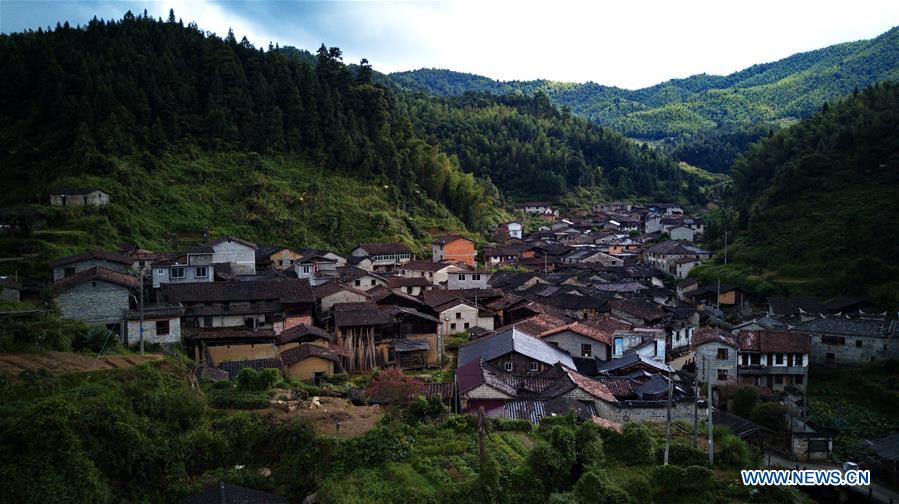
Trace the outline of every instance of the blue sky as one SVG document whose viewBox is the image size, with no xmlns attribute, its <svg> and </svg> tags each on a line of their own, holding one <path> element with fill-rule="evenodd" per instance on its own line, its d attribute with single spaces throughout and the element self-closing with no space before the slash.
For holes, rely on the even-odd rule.
<svg viewBox="0 0 899 504">
<path fill-rule="evenodd" d="M 200 28 L 223 36 L 229 27 L 258 46 L 267 46 L 269 41 L 314 50 L 322 43 L 340 47 L 349 63 L 366 56 L 377 69 L 388 72 L 426 67 L 447 68 L 505 80 L 542 78 L 576 82 L 590 81 L 632 89 L 698 73 L 726 74 L 749 66 L 836 43 L 873 37 L 899 24 L 899 1 L 872 0 L 803 2 L 790 0 L 739 2 L 723 0 L 550 2 L 462 1 L 444 2 L 320 1 L 238 1 L 195 0 L 140 1 L 0 0 L 0 31 L 6 33 L 56 24 L 58 20 L 82 25 L 95 15 L 101 18 L 120 18 L 129 8 L 137 14 L 145 9 L 153 16 L 166 17 L 170 8 L 186 22 L 195 21 Z"/>
</svg>

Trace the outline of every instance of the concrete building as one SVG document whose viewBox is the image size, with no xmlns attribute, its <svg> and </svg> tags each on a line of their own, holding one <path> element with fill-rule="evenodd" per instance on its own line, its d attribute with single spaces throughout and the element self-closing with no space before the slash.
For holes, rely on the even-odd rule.
<svg viewBox="0 0 899 504">
<path fill-rule="evenodd" d="M 104 326 L 117 331 L 121 330 L 120 323 L 124 320 L 131 305 L 131 296 L 139 287 L 139 280 L 133 276 L 96 266 L 54 282 L 53 289 L 57 303 L 64 318 L 82 321 L 90 325 Z"/>
<path fill-rule="evenodd" d="M 432 243 L 432 261 L 436 263 L 446 262 L 453 263 L 462 263 L 471 268 L 476 267 L 476 254 L 475 243 L 471 240 L 461 236 L 455 235 L 448 235 L 435 238 Z"/>
<path fill-rule="evenodd" d="M 481 289 L 488 288 L 490 279 L 492 274 L 486 271 L 469 271 L 461 270 L 459 271 L 452 271 L 447 273 L 447 283 L 446 288 L 450 290 L 465 289 Z"/>
<path fill-rule="evenodd" d="M 208 244 L 213 250 L 213 264 L 225 263 L 229 264 L 231 274 L 238 275 L 254 275 L 256 272 L 256 244 L 233 236 L 225 236 L 214 241 Z"/>
<path fill-rule="evenodd" d="M 85 187 L 79 188 L 65 187 L 56 189 L 50 192 L 50 204 L 53 206 L 65 207 L 82 206 L 104 206 L 108 204 L 110 199 L 108 194 L 96 187 Z"/>
<path fill-rule="evenodd" d="M 738 343 L 732 334 L 720 329 L 707 327 L 696 330 L 692 338 L 692 346 L 695 352 L 694 357 L 696 366 L 697 378 L 700 382 L 705 383 L 710 380 L 714 387 L 738 382 L 737 381 Z"/>
</svg>

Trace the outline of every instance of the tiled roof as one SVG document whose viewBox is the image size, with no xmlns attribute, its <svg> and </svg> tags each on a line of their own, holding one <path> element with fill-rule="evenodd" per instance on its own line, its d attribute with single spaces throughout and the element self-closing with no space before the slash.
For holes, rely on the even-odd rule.
<svg viewBox="0 0 899 504">
<path fill-rule="evenodd" d="M 773 314 L 778 315 L 797 315 L 801 313 L 815 314 L 828 313 L 827 307 L 817 299 L 800 297 L 769 297 L 767 301 Z"/>
<path fill-rule="evenodd" d="M 524 355 L 534 360 L 551 365 L 561 363 L 571 368 L 575 367 L 574 363 L 569 354 L 529 334 L 523 332 L 513 327 L 502 332 L 473 341 L 460 347 L 458 352 L 459 364 L 463 365 L 473 360 L 482 359 L 489 361 L 498 357 L 514 352 Z"/>
<path fill-rule="evenodd" d="M 798 332 L 771 330 L 744 330 L 739 332 L 739 344 L 740 350 L 749 351 L 785 353 L 810 353 L 811 347 L 811 340 L 809 334 Z"/>
<path fill-rule="evenodd" d="M 61 279 L 53 283 L 53 290 L 64 290 L 89 281 L 99 280 L 129 288 L 138 288 L 140 284 L 138 279 L 129 275 L 109 270 L 98 266 L 95 266 L 75 274 Z"/>
<path fill-rule="evenodd" d="M 295 341 L 304 342 L 310 342 L 315 340 L 322 339 L 333 342 L 335 337 L 323 329 L 315 326 L 303 324 L 300 324 L 282 331 L 275 339 L 275 344 L 280 345 Z"/>
<path fill-rule="evenodd" d="M 370 296 L 367 292 L 355 289 L 335 280 L 332 280 L 316 286 L 312 288 L 315 298 L 318 299 L 343 291 L 349 291 L 369 298 Z"/>
<path fill-rule="evenodd" d="M 435 239 L 431 243 L 436 244 L 444 245 L 460 239 L 472 242 L 472 240 L 459 235 L 445 235 L 444 236 L 440 236 L 433 238 Z"/>
<path fill-rule="evenodd" d="M 849 318 L 835 317 L 823 317 L 802 323 L 795 327 L 796 330 L 814 333 L 884 338 L 896 336 L 896 321 L 886 321 L 882 319 Z"/>
<path fill-rule="evenodd" d="M 391 243 L 371 243 L 359 245 L 356 249 L 360 248 L 370 255 L 399 253 L 410 254 L 413 252 L 405 244 L 397 242 L 393 242 Z"/>
<path fill-rule="evenodd" d="M 330 348 L 315 344 L 309 343 L 305 343 L 295 347 L 284 351 L 280 353 L 280 358 L 284 365 L 288 366 L 306 359 L 310 357 L 316 357 L 336 362 L 340 362 L 340 357 Z"/>
<path fill-rule="evenodd" d="M 235 242 L 246 246 L 251 248 L 255 250 L 258 246 L 252 242 L 238 237 L 230 236 L 224 236 L 206 244 L 209 246 L 213 246 L 224 243 L 229 242 Z"/>
<path fill-rule="evenodd" d="M 164 284 L 160 285 L 160 293 L 163 298 L 171 302 L 210 302 L 275 300 L 285 304 L 308 303 L 314 302 L 313 291 L 307 279 L 278 278 L 269 280 L 231 281 L 196 283 Z"/>
<path fill-rule="evenodd" d="M 374 303 L 339 303 L 333 306 L 335 307 L 334 317 L 335 325 L 339 327 L 387 325 L 393 323 L 393 317 L 388 313 L 379 309 Z"/>
<path fill-rule="evenodd" d="M 593 396 L 606 402 L 612 403 L 617 402 L 616 398 L 608 388 L 601 382 L 584 376 L 570 368 L 563 367 L 569 377 L 576 386 Z"/>
<path fill-rule="evenodd" d="M 485 302 L 489 299 L 500 297 L 504 294 L 498 289 L 456 289 L 452 290 L 434 289 L 423 292 L 422 296 L 425 303 L 430 306 L 438 306 L 454 299 L 459 298 L 470 300 L 477 298 L 479 304 Z"/>
<path fill-rule="evenodd" d="M 444 263 L 436 263 L 432 261 L 418 260 L 407 262 L 400 268 L 402 269 L 412 271 L 426 271 L 435 272 L 448 267 L 452 267 L 452 265 Z"/>
<path fill-rule="evenodd" d="M 387 285 L 392 288 L 412 286 L 427 287 L 433 287 L 434 284 L 426 278 L 422 277 L 407 278 L 405 277 L 387 277 Z"/>
<path fill-rule="evenodd" d="M 732 334 L 722 329 L 709 327 L 705 327 L 696 330 L 693 335 L 691 341 L 691 346 L 695 348 L 709 342 L 716 342 L 725 344 L 736 348 L 738 346 L 736 340 Z"/>
<path fill-rule="evenodd" d="M 53 268 L 87 260 L 101 260 L 109 262 L 113 262 L 126 265 L 130 265 L 134 263 L 133 259 L 125 255 L 99 250 L 94 250 L 60 258 L 54 261 L 51 265 Z"/>
<path fill-rule="evenodd" d="M 710 254 L 709 252 L 697 247 L 677 241 L 670 240 L 651 247 L 646 251 L 649 253 L 661 255 L 706 255 Z"/>
<path fill-rule="evenodd" d="M 218 364 L 218 368 L 227 372 L 231 378 L 238 376 L 243 369 L 248 368 L 256 370 L 269 369 L 281 369 L 282 365 L 281 360 L 277 358 L 266 358 L 264 359 L 258 359 L 238 361 L 228 361 Z"/>
<path fill-rule="evenodd" d="M 608 345 L 612 345 L 612 336 L 615 331 L 620 330 L 628 330 L 632 328 L 631 324 L 625 323 L 609 317 L 604 317 L 596 319 L 583 321 L 578 321 L 565 325 L 540 333 L 540 337 L 542 338 L 568 330 L 597 341 L 604 343 Z"/>
<path fill-rule="evenodd" d="M 271 341 L 275 338 L 275 332 L 270 329 L 259 329 L 255 330 L 238 328 L 213 328 L 185 331 L 185 338 L 193 340 L 248 340 Z"/>
<path fill-rule="evenodd" d="M 640 299 L 627 299 L 623 300 L 615 300 L 608 302 L 612 308 L 648 321 L 656 320 L 665 316 L 664 310 L 658 305 L 652 302 Z"/>
</svg>

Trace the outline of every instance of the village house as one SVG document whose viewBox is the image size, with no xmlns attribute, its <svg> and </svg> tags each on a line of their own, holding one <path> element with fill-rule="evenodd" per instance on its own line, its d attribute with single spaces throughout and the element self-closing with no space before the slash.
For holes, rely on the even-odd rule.
<svg viewBox="0 0 899 504">
<path fill-rule="evenodd" d="M 896 321 L 873 318 L 849 318 L 834 316 L 816 318 L 796 325 L 794 329 L 811 335 L 811 363 L 818 365 L 835 365 L 856 366 L 887 359 L 899 357 L 899 346 L 896 342 Z"/>
<path fill-rule="evenodd" d="M 614 300 L 609 302 L 610 311 L 613 316 L 626 321 L 638 327 L 658 327 L 663 326 L 669 317 L 667 313 L 657 304 L 647 300 L 638 298 L 630 298 L 632 299 Z"/>
<path fill-rule="evenodd" d="M 186 352 L 200 365 L 212 368 L 225 369 L 233 378 L 243 367 L 251 367 L 255 369 L 270 368 L 282 368 L 274 342 L 275 332 L 271 329 L 249 329 L 238 327 L 223 327 L 221 328 L 204 328 L 200 329 L 186 328 L 183 332 Z M 230 367 L 225 365 L 231 363 Z"/>
<path fill-rule="evenodd" d="M 309 253 L 293 261 L 293 268 L 297 278 L 301 278 L 308 279 L 313 286 L 319 285 L 335 279 L 339 277 L 338 270 L 338 260 L 314 253 Z M 357 271 L 363 272 L 366 270 L 350 266 Z"/>
<path fill-rule="evenodd" d="M 213 256 L 212 260 L 213 264 L 228 264 L 231 274 L 236 275 L 254 275 L 256 272 L 256 252 L 257 246 L 252 242 L 231 236 L 225 236 L 206 244 L 213 250 Z"/>
<path fill-rule="evenodd" d="M 335 280 L 334 280 L 313 287 L 313 292 L 318 310 L 319 318 L 325 318 L 330 316 L 334 305 L 340 303 L 354 303 L 371 301 L 371 297 L 367 292 L 347 286 Z"/>
<path fill-rule="evenodd" d="M 426 278 L 416 277 L 418 278 L 410 278 L 393 276 L 391 277 L 386 277 L 387 286 L 392 289 L 398 290 L 411 296 L 419 296 L 423 292 L 432 289 L 436 287 L 433 283 Z"/>
<path fill-rule="evenodd" d="M 537 374 L 550 368 L 556 364 L 560 363 L 570 368 L 575 369 L 574 362 L 568 353 L 554 346 L 516 328 L 512 327 L 492 335 L 475 340 L 459 347 L 458 356 L 458 367 L 462 367 L 473 361 L 482 361 L 500 370 L 518 375 Z"/>
<path fill-rule="evenodd" d="M 797 332 L 768 330 L 742 331 L 738 334 L 739 348 L 738 374 L 741 382 L 778 391 L 783 391 L 788 388 L 794 388 L 804 391 L 807 378 L 811 342 L 809 334 Z"/>
<path fill-rule="evenodd" d="M 22 285 L 18 282 L 8 277 L 0 277 L 0 299 L 8 300 L 17 302 L 21 300 Z"/>
<path fill-rule="evenodd" d="M 313 291 L 307 279 L 280 279 L 181 284 L 162 284 L 159 293 L 160 300 L 171 304 L 180 303 L 184 308 L 183 325 L 192 328 L 224 328 L 271 329 L 275 334 L 299 324 L 310 324 L 315 302 Z"/>
<path fill-rule="evenodd" d="M 104 206 L 109 204 L 110 199 L 107 193 L 96 187 L 61 187 L 50 192 L 50 204 L 53 206 L 65 207 L 80 206 Z"/>
<path fill-rule="evenodd" d="M 523 227 L 521 223 L 513 221 L 499 226 L 498 231 L 498 237 L 503 238 L 509 239 L 520 240 L 523 238 Z"/>
<path fill-rule="evenodd" d="M 470 329 L 481 328 L 489 331 L 494 329 L 494 320 L 492 312 L 463 299 L 454 299 L 431 308 L 441 322 L 439 334 L 445 337 L 456 333 L 465 332 Z"/>
<path fill-rule="evenodd" d="M 279 357 L 283 367 L 284 373 L 297 379 L 311 381 L 316 385 L 323 377 L 332 375 L 341 368 L 341 359 L 337 352 L 329 347 L 309 343 L 305 343 L 280 352 Z"/>
<path fill-rule="evenodd" d="M 703 286 L 690 291 L 687 296 L 693 306 L 698 310 L 703 310 L 709 308 L 719 309 L 729 313 L 733 311 L 743 314 L 750 314 L 752 310 L 748 292 L 736 286 L 727 284 Z"/>
<path fill-rule="evenodd" d="M 471 268 L 476 267 L 476 253 L 475 244 L 471 239 L 456 235 L 447 235 L 435 238 L 432 242 L 432 261 L 436 263 L 446 262 L 453 263 L 462 263 Z"/>
<path fill-rule="evenodd" d="M 493 266 L 504 264 L 515 264 L 524 259 L 534 258 L 536 254 L 533 246 L 521 244 L 502 247 L 490 248 L 484 250 L 484 260 L 486 264 Z"/>
<path fill-rule="evenodd" d="M 711 382 L 713 387 L 729 384 L 736 383 L 737 379 L 737 367 L 739 346 L 734 336 L 726 331 L 716 328 L 707 327 L 696 330 L 693 335 L 692 344 L 696 368 L 697 380 L 703 383 Z"/>
<path fill-rule="evenodd" d="M 214 267 L 213 262 L 214 252 L 211 246 L 198 246 L 187 250 L 173 259 L 157 261 L 152 264 L 152 288 L 158 288 L 161 284 L 172 283 L 185 283 L 212 282 L 214 278 Z"/>
<path fill-rule="evenodd" d="M 829 313 L 828 308 L 822 303 L 816 299 L 803 297 L 787 297 L 776 296 L 767 298 L 768 310 L 769 315 L 775 317 L 794 323 L 810 321 Z"/>
<path fill-rule="evenodd" d="M 668 273 L 674 275 L 676 270 L 674 261 L 685 258 L 697 260 L 701 262 L 709 259 L 711 253 L 697 247 L 673 240 L 669 240 L 651 247 L 644 252 L 644 261 L 648 264 Z"/>
<path fill-rule="evenodd" d="M 126 273 L 131 269 L 134 262 L 132 258 L 124 255 L 98 250 L 94 250 L 58 259 L 51 264 L 52 270 L 52 278 L 54 282 L 92 268 L 98 267 L 103 269 L 120 273 Z"/>
<path fill-rule="evenodd" d="M 145 344 L 154 344 L 169 345 L 181 342 L 181 317 L 183 313 L 183 308 L 176 305 L 148 305 L 143 308 L 143 339 Z M 141 314 L 139 309 L 130 309 L 127 314 L 125 331 L 121 342 L 127 346 L 133 346 L 139 344 L 141 332 Z"/>
<path fill-rule="evenodd" d="M 123 329 L 121 324 L 132 305 L 132 294 L 140 288 L 139 280 L 133 276 L 98 266 L 94 266 L 74 274 L 60 279 L 52 284 L 53 292 L 63 318 L 82 321 L 90 325 L 104 326 L 120 333 Z"/>
<path fill-rule="evenodd" d="M 358 257 L 368 257 L 372 260 L 372 265 L 375 271 L 389 271 L 401 267 L 413 259 L 412 251 L 405 244 L 393 242 L 395 243 L 373 243 L 360 245 L 351 251 L 351 255 Z"/>
<path fill-rule="evenodd" d="M 552 344 L 565 351 L 574 357 L 607 360 L 612 357 L 613 335 L 617 330 L 628 330 L 632 328 L 630 324 L 607 317 L 584 321 L 580 321 L 556 327 L 539 334 L 540 339 Z"/>
<path fill-rule="evenodd" d="M 556 209 L 553 209 L 550 203 L 545 201 L 537 201 L 533 202 L 525 202 L 522 207 L 526 213 L 544 216 L 558 216 L 560 212 Z"/>
<path fill-rule="evenodd" d="M 460 270 L 458 271 L 452 271 L 447 273 L 447 282 L 446 287 L 448 290 L 469 289 L 481 289 L 488 288 L 490 279 L 492 274 L 486 271 L 478 271 Z"/>
<path fill-rule="evenodd" d="M 264 270 L 270 267 L 282 271 L 291 269 L 295 261 L 301 258 L 303 254 L 287 247 L 266 245 L 258 245 L 255 253 L 257 270 Z"/>
<path fill-rule="evenodd" d="M 413 309 L 394 306 L 379 306 L 373 303 L 342 303 L 334 305 L 333 321 L 337 343 L 344 356 L 343 365 L 348 371 L 363 370 L 394 365 L 407 369 L 442 364 L 443 354 L 443 347 L 438 334 L 439 319 Z"/>
<path fill-rule="evenodd" d="M 366 291 L 378 286 L 387 286 L 387 279 L 381 275 L 351 266 L 346 266 L 341 268 L 337 269 L 337 278 L 344 283 L 359 290 Z"/>
<path fill-rule="evenodd" d="M 435 263 L 431 261 L 411 261 L 403 265 L 399 270 L 401 275 L 407 278 L 426 278 L 433 284 L 437 286 L 445 286 L 448 279 L 448 272 L 459 270 L 458 266 L 442 263 Z"/>
</svg>

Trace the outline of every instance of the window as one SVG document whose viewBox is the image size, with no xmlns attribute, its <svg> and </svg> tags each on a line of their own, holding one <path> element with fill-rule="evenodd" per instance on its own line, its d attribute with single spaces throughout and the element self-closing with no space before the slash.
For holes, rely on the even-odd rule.
<svg viewBox="0 0 899 504">
<path fill-rule="evenodd" d="M 532 372 L 537 372 L 538 370 L 538 363 L 534 361 L 533 361 L 529 363 L 529 370 Z"/>
<path fill-rule="evenodd" d="M 156 321 L 156 335 L 168 335 L 170 331 L 170 325 L 168 320 L 161 321 Z"/>
<path fill-rule="evenodd" d="M 826 353 L 826 360 L 831 361 L 835 360 L 835 354 L 833 353 Z"/>
<path fill-rule="evenodd" d="M 64 268 L 64 277 L 68 277 L 74 275 L 75 273 L 75 268 L 73 267 L 68 267 Z"/>
<path fill-rule="evenodd" d="M 717 350 L 717 360 L 727 360 L 728 358 L 728 349 L 726 348 L 720 348 L 718 349 Z"/>
<path fill-rule="evenodd" d="M 726 369 L 717 369 L 717 380 L 720 381 L 726 381 L 728 378 L 728 370 Z"/>
<path fill-rule="evenodd" d="M 370 281 L 370 285 L 373 286 L 377 285 L 376 284 L 376 280 L 375 279 L 371 279 Z"/>
<path fill-rule="evenodd" d="M 856 340 L 855 345 L 856 343 L 856 347 L 861 348 L 863 345 L 863 341 L 861 340 Z"/>
<path fill-rule="evenodd" d="M 512 362 L 510 361 L 506 361 L 504 365 L 504 367 L 505 371 L 510 372 L 513 370 Z"/>
<path fill-rule="evenodd" d="M 170 271 L 170 277 L 174 279 L 180 279 L 185 277 L 185 271 L 183 267 L 173 267 Z"/>
<path fill-rule="evenodd" d="M 462 281 L 464 281 L 466 277 L 466 275 L 462 274 L 459 275 L 459 280 Z"/>
<path fill-rule="evenodd" d="M 470 324 L 471 323 L 465 322 L 464 324 L 464 328 L 467 329 L 469 328 Z"/>
<path fill-rule="evenodd" d="M 301 267 L 302 273 L 307 274 L 309 274 L 311 270 L 311 267 L 307 265 Z M 358 279 L 356 282 L 357 286 L 358 284 Z"/>
<path fill-rule="evenodd" d="M 457 328 L 457 324 L 455 323 L 451 323 L 450 325 L 451 329 L 455 330 Z"/>
<path fill-rule="evenodd" d="M 358 287 L 361 286 L 361 281 L 357 279 L 356 281 L 355 279 L 354 285 Z"/>
<path fill-rule="evenodd" d="M 796 375 L 795 377 L 794 375 L 794 383 L 797 385 L 802 385 L 804 381 L 804 376 L 800 375 Z"/>
<path fill-rule="evenodd" d="M 830 336 L 824 335 L 821 340 L 823 344 L 832 345 L 845 345 L 845 337 Z"/>
<path fill-rule="evenodd" d="M 208 276 L 208 269 L 205 265 L 200 267 L 196 267 L 196 277 L 200 278 L 204 278 Z"/>
<path fill-rule="evenodd" d="M 164 275 L 165 271 L 164 269 L 158 269 L 157 271 L 157 275 Z"/>
<path fill-rule="evenodd" d="M 590 344 L 581 344 L 581 356 L 584 357 L 592 357 L 592 345 Z"/>
<path fill-rule="evenodd" d="M 251 317 L 246 317 L 244 323 L 245 321 L 245 327 L 249 329 L 255 329 L 256 327 L 256 319 Z"/>
<path fill-rule="evenodd" d="M 478 281 L 481 279 L 481 275 L 479 274 L 474 274 L 472 277 L 473 280 Z"/>
<path fill-rule="evenodd" d="M 779 365 L 783 364 L 783 354 L 781 353 L 776 353 L 775 356 L 775 362 L 778 366 Z"/>
<path fill-rule="evenodd" d="M 461 312 L 456 312 L 455 314 L 455 318 L 457 319 L 461 319 L 462 317 L 462 316 Z"/>
<path fill-rule="evenodd" d="M 207 316 L 203 317 L 203 322 L 202 327 L 212 327 L 213 323 L 213 318 L 210 316 Z"/>
<path fill-rule="evenodd" d="M 748 365 L 749 365 L 749 354 L 744 354 L 741 354 L 741 364 L 745 366 Z"/>
<path fill-rule="evenodd" d="M 754 354 L 750 355 L 750 363 L 753 365 L 760 365 L 761 359 L 761 355 L 759 354 Z"/>
</svg>

